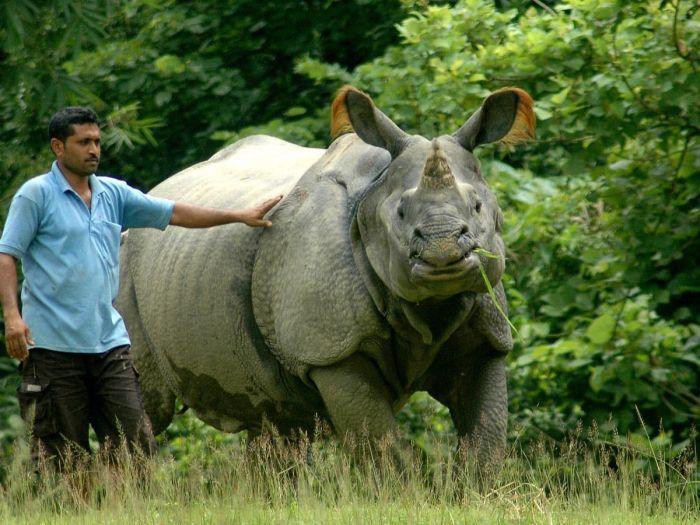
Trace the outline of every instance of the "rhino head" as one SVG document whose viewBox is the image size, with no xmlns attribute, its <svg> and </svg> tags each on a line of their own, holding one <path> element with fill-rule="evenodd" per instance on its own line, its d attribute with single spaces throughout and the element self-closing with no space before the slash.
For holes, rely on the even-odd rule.
<svg viewBox="0 0 700 525">
<path fill-rule="evenodd" d="M 357 209 L 357 225 L 366 256 L 373 270 L 394 295 L 413 303 L 433 299 L 443 299 L 465 292 L 484 293 L 487 289 L 481 272 L 480 265 L 493 285 L 500 281 L 504 270 L 505 247 L 501 237 L 503 217 L 495 197 L 480 172 L 473 150 L 480 145 L 496 141 L 513 144 L 533 137 L 535 120 L 530 96 L 520 89 L 508 88 L 494 92 L 458 131 L 431 140 L 404 132 L 375 106 L 369 96 L 347 85 L 337 95 L 333 105 L 332 132 L 334 136 L 353 131 L 366 143 L 385 149 L 391 154 L 391 161 L 387 168 L 365 193 Z M 495 257 L 484 256 L 484 251 L 492 253 Z"/>
</svg>

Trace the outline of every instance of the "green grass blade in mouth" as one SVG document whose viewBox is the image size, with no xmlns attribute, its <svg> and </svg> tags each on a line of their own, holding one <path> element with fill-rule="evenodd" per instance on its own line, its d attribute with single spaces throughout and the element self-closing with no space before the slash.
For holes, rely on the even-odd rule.
<svg viewBox="0 0 700 525">
<path fill-rule="evenodd" d="M 519 339 L 520 337 L 519 332 L 513 324 L 505 313 L 496 297 L 496 296 L 489 279 L 480 260 L 479 263 L 479 268 L 480 272 L 488 291 L 488 293 L 498 311 L 503 317 L 514 332 Z"/>
<path fill-rule="evenodd" d="M 473 251 L 478 254 L 493 259 L 501 259 L 500 255 L 497 254 L 489 251 L 482 248 L 477 248 L 473 250 Z"/>
</svg>

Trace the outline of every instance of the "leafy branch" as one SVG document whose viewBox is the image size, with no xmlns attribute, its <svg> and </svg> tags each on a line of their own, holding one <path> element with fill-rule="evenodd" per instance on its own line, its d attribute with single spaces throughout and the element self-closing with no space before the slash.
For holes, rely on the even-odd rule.
<svg viewBox="0 0 700 525">
<path fill-rule="evenodd" d="M 682 0 L 676 0 L 675 7 L 672 30 L 674 43 L 679 56 L 683 59 L 689 62 L 694 71 L 696 71 L 695 59 L 692 55 L 691 51 L 687 49 L 685 42 L 679 37 L 678 30 L 678 19 Z M 697 9 L 698 5 L 696 2 L 696 6 L 689 11 L 689 15 Z"/>
</svg>

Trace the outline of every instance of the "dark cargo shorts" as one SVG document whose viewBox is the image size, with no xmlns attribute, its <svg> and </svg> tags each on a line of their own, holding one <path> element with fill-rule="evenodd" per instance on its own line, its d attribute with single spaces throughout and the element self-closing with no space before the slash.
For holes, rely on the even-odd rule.
<svg viewBox="0 0 700 525">
<path fill-rule="evenodd" d="M 128 346 L 121 346 L 100 354 L 67 353 L 37 348 L 30 350 L 28 357 L 21 366 L 21 383 L 18 389 L 18 395 L 21 414 L 31 431 L 32 455 L 37 459 L 41 453 L 54 460 L 64 457 L 70 447 L 77 447 L 89 453 L 89 424 L 93 428 L 102 446 L 118 447 L 125 440 L 132 451 L 136 446 L 149 455 L 155 452 L 155 443 L 150 422 L 144 410 L 137 373 Z"/>
</svg>

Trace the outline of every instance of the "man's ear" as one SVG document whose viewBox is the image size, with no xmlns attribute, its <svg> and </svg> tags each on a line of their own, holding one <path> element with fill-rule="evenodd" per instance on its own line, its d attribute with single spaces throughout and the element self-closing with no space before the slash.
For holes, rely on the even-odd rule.
<svg viewBox="0 0 700 525">
<path fill-rule="evenodd" d="M 533 100 L 527 92 L 517 88 L 504 88 L 489 95 L 482 105 L 454 135 L 458 142 L 466 149 L 470 151 L 482 144 L 498 141 L 511 145 L 535 138 L 535 115 L 533 109 Z"/>
<path fill-rule="evenodd" d="M 51 150 L 53 151 L 54 155 L 58 157 L 58 156 L 63 154 L 65 147 L 65 146 L 64 142 L 59 139 L 54 137 L 55 138 L 51 138 L 50 143 Z"/>
<path fill-rule="evenodd" d="M 394 159 L 404 148 L 409 136 L 377 108 L 369 96 L 352 86 L 344 86 L 337 94 L 332 105 L 331 128 L 332 140 L 345 133 L 355 132 L 364 142 L 388 150 Z"/>
</svg>

